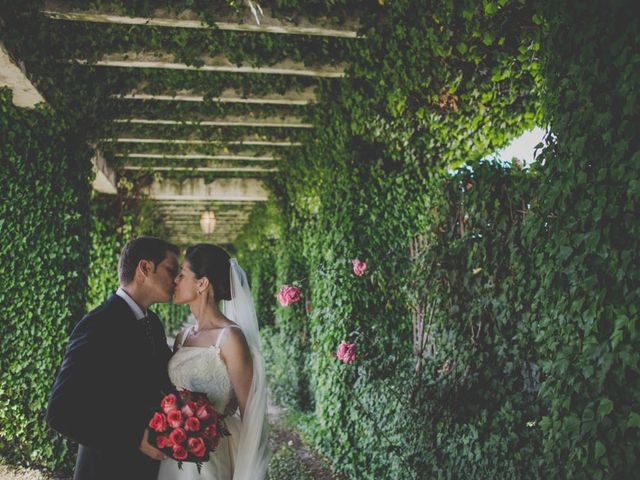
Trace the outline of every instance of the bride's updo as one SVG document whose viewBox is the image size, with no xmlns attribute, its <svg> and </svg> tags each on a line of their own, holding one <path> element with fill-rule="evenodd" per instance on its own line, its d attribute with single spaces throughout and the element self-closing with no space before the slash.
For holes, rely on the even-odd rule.
<svg viewBox="0 0 640 480">
<path fill-rule="evenodd" d="M 188 262 L 197 279 L 205 277 L 208 279 L 213 288 L 215 301 L 226 300 L 231 300 L 230 281 L 230 255 L 222 248 L 212 244 L 197 244 L 187 248 L 185 258 Z"/>
</svg>

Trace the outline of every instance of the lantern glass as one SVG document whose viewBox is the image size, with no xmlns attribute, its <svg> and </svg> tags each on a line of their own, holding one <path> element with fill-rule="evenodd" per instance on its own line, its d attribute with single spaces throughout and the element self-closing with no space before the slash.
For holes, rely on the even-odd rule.
<svg viewBox="0 0 640 480">
<path fill-rule="evenodd" d="M 215 228 L 216 222 L 216 218 L 214 212 L 210 211 L 206 211 L 202 213 L 200 220 L 200 225 L 204 233 L 208 235 L 212 234 Z"/>
</svg>

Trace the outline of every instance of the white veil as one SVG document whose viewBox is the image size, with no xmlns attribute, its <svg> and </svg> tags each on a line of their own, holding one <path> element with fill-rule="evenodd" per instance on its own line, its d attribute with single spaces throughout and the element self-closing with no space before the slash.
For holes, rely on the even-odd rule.
<svg viewBox="0 0 640 480">
<path fill-rule="evenodd" d="M 242 425 L 239 437 L 235 439 L 236 446 L 236 457 L 233 480 L 261 480 L 265 479 L 269 458 L 267 443 L 268 432 L 267 409 L 267 386 L 263 356 L 261 352 L 257 318 L 246 274 L 233 257 L 230 261 L 230 274 L 231 300 L 223 302 L 224 313 L 231 320 L 240 326 L 249 346 L 253 364 L 253 378 L 242 421 Z"/>
</svg>

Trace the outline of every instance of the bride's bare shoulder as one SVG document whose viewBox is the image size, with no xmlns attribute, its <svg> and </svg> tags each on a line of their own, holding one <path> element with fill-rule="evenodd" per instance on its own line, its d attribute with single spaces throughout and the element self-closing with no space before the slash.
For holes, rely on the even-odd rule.
<svg viewBox="0 0 640 480">
<path fill-rule="evenodd" d="M 241 328 L 235 324 L 229 326 L 234 328 L 228 328 L 226 333 L 227 337 L 224 342 L 228 348 L 226 349 L 238 352 L 244 351 L 248 353 L 249 349 L 246 338 Z"/>
</svg>

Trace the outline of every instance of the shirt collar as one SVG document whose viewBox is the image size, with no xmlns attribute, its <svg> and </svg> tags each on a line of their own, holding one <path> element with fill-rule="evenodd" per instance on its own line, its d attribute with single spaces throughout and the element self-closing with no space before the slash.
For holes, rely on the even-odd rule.
<svg viewBox="0 0 640 480">
<path fill-rule="evenodd" d="M 140 307 L 122 287 L 119 287 L 115 293 L 115 294 L 123 299 L 128 305 L 130 307 L 136 318 L 136 321 L 146 317 L 146 314 Z"/>
</svg>

